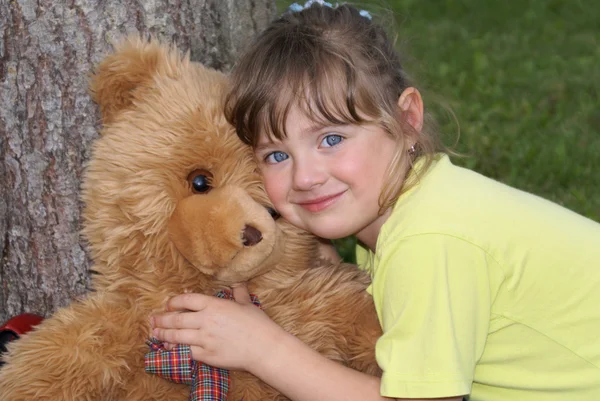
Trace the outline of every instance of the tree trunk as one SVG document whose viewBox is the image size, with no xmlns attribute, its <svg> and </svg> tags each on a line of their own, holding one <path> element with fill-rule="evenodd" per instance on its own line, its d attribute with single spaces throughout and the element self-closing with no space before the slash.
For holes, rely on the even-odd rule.
<svg viewBox="0 0 600 401">
<path fill-rule="evenodd" d="M 222 70 L 229 70 L 240 51 L 276 14 L 275 1 L 269 0 L 0 0 L 0 182 L 2 194 L 0 198 L 0 324 L 8 318 L 24 311 L 47 315 L 89 290 L 89 261 L 80 235 L 80 211 L 79 190 L 81 174 L 89 154 L 90 143 L 97 135 L 99 114 L 87 93 L 88 74 L 110 49 L 110 43 L 131 33 L 155 36 L 163 41 L 174 42 L 182 51 L 190 50 L 192 59 Z"/>
</svg>

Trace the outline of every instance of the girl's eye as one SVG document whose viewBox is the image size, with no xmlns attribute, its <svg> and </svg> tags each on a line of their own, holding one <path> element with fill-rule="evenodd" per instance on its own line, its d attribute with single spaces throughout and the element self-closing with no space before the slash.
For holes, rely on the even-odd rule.
<svg viewBox="0 0 600 401">
<path fill-rule="evenodd" d="M 324 137 L 321 143 L 321 146 L 326 147 L 332 147 L 337 145 L 342 142 L 343 139 L 341 135 L 335 134 L 328 134 L 328 135 Z"/>
<path fill-rule="evenodd" d="M 271 153 L 270 153 L 265 157 L 265 161 L 268 163 L 273 164 L 279 163 L 289 158 L 289 157 L 286 153 L 279 151 L 275 151 Z"/>
</svg>

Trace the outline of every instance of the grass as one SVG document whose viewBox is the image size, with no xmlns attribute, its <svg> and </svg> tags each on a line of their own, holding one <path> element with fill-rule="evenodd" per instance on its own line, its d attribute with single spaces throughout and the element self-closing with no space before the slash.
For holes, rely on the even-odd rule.
<svg viewBox="0 0 600 401">
<path fill-rule="evenodd" d="M 426 106 L 438 121 L 441 133 L 448 144 L 452 144 L 460 131 L 458 144 L 454 148 L 467 156 L 453 161 L 492 178 L 551 200 L 600 222 L 600 70 L 600 31 L 597 17 L 600 13 L 600 2 L 587 2 L 575 0 L 505 0 L 501 2 L 471 0 L 391 1 L 374 0 L 353 3 L 386 20 L 395 19 L 389 28 L 398 33 L 398 48 L 405 60 L 405 67 L 423 93 Z M 345 259 L 353 261 L 353 239 L 335 242 Z M 289 3 L 277 1 L 281 8 Z M 450 116 L 449 108 L 456 117 L 457 122 Z"/>
</svg>

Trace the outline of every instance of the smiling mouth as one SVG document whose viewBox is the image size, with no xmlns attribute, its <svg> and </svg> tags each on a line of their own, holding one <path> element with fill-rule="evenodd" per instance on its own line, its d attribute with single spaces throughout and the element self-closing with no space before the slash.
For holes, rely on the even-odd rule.
<svg viewBox="0 0 600 401">
<path fill-rule="evenodd" d="M 346 191 L 342 191 L 342 192 L 329 196 L 322 197 L 307 201 L 297 202 L 298 205 L 307 210 L 313 213 L 316 213 L 324 210 L 328 208 L 332 205 L 338 201 L 345 192 Z"/>
</svg>

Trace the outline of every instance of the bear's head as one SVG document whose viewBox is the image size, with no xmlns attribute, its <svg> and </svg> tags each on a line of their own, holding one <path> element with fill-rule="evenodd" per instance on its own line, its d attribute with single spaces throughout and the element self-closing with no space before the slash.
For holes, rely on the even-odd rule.
<svg viewBox="0 0 600 401">
<path fill-rule="evenodd" d="M 136 287 L 146 284 L 151 291 L 156 286 L 190 286 L 179 290 L 203 290 L 263 276 L 282 260 L 291 266 L 296 262 L 304 266 L 317 255 L 315 238 L 294 228 L 275 215 L 259 177 L 251 149 L 240 141 L 224 117 L 222 102 L 229 84 L 226 75 L 193 62 L 175 50 L 151 41 L 130 39 L 117 46 L 116 51 L 102 62 L 93 76 L 90 91 L 101 110 L 103 127 L 94 148 L 83 182 L 84 230 L 96 269 L 100 274 L 95 280 L 96 289 L 117 285 Z M 199 283 L 208 283 L 206 288 L 198 288 Z"/>
</svg>

